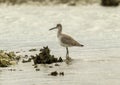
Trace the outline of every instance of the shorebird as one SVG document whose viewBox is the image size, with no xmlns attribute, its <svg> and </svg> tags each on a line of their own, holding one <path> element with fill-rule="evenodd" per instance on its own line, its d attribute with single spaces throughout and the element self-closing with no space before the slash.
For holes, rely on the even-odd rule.
<svg viewBox="0 0 120 85">
<path fill-rule="evenodd" d="M 81 47 L 85 46 L 81 44 L 74 39 L 70 36 L 62 33 L 62 25 L 61 24 L 57 24 L 56 27 L 54 27 L 48 30 L 58 29 L 57 36 L 57 37 L 59 41 L 61 46 L 66 47 L 66 59 L 70 59 L 69 54 L 68 46 L 69 47 L 76 46 Z"/>
</svg>

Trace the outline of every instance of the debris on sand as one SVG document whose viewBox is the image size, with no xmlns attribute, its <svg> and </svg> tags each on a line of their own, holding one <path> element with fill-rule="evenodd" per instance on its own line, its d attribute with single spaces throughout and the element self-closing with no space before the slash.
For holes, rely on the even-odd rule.
<svg viewBox="0 0 120 85">
<path fill-rule="evenodd" d="M 38 49 L 34 48 L 29 50 L 30 52 L 34 51 L 38 51 L 36 50 Z"/>
<path fill-rule="evenodd" d="M 61 57 L 57 58 L 53 57 L 55 56 L 50 54 L 50 49 L 47 47 L 49 46 L 45 47 L 44 46 L 41 50 L 40 48 L 40 53 L 38 54 L 35 55 L 37 56 L 32 56 L 34 63 L 35 64 L 50 64 L 58 62 L 63 62 L 63 59 Z"/>
<path fill-rule="evenodd" d="M 7 70 L 9 71 L 16 71 L 16 69 L 11 69 L 13 68 L 9 69 Z"/>
<path fill-rule="evenodd" d="M 11 65 L 16 64 L 12 62 L 14 61 L 17 61 L 18 57 L 19 56 L 16 56 L 14 52 L 8 52 L 8 53 L 2 50 L 0 50 L 0 67 L 9 67 L 7 66 Z"/>
<path fill-rule="evenodd" d="M 120 1 L 118 0 L 101 0 L 101 5 L 104 6 L 113 6 L 111 7 L 116 6 L 114 7 L 119 6 Z"/>
<path fill-rule="evenodd" d="M 16 56 L 16 60 L 19 61 L 21 58 L 20 54 L 19 56 Z"/>
<path fill-rule="evenodd" d="M 59 74 L 60 76 L 64 76 L 64 72 L 60 72 Z"/>
<path fill-rule="evenodd" d="M 23 58 L 22 63 L 26 63 L 31 62 L 32 59 L 30 57 L 28 60 L 24 60 Z"/>
<path fill-rule="evenodd" d="M 40 71 L 40 69 L 38 68 L 36 68 L 36 71 Z"/>
<path fill-rule="evenodd" d="M 18 53 L 20 53 L 20 51 L 15 52 Z"/>
<path fill-rule="evenodd" d="M 58 62 L 63 62 L 63 59 L 60 57 L 59 56 Z"/>
<path fill-rule="evenodd" d="M 53 72 L 52 71 L 50 75 L 53 76 L 57 76 L 58 74 L 58 72 L 56 71 Z"/>
<path fill-rule="evenodd" d="M 59 76 L 57 75 L 61 76 L 64 76 L 64 72 L 60 72 L 54 71 L 52 72 L 48 75 L 55 76 Z"/>
</svg>

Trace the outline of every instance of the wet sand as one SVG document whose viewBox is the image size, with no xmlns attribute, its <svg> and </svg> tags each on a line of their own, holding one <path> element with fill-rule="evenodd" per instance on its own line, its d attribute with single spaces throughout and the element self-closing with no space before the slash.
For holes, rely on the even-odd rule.
<svg viewBox="0 0 120 85">
<path fill-rule="evenodd" d="M 36 71 L 34 67 L 31 65 L 34 63 L 19 63 L 18 65 L 7 68 L 2 69 L 2 72 L 0 72 L 0 80 L 1 80 L 0 84 L 3 85 L 24 85 L 22 84 L 31 85 L 41 85 L 39 84 L 46 85 L 55 85 L 53 84 L 62 85 L 82 85 L 80 84 L 87 85 L 107 85 L 105 84 L 114 85 L 119 85 L 119 78 L 120 73 L 119 71 L 120 61 L 118 60 L 103 60 L 93 61 L 89 60 L 87 61 L 75 59 L 75 60 L 72 61 L 70 65 L 69 65 L 65 63 L 60 63 L 59 65 L 61 66 L 55 66 L 54 64 L 48 65 L 38 65 L 38 67 L 40 70 L 41 71 Z M 65 75 L 63 76 L 53 76 L 47 75 L 54 71 L 63 72 L 64 72 Z M 14 71 L 9 71 L 7 70 L 12 68 L 13 69 L 17 69 Z M 49 68 L 49 66 L 53 66 L 53 68 Z"/>
</svg>

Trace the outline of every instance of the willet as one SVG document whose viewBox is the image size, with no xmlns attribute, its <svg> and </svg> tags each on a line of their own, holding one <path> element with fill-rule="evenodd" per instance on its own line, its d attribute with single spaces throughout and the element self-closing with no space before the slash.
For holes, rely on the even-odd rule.
<svg viewBox="0 0 120 85">
<path fill-rule="evenodd" d="M 58 29 L 58 31 L 57 36 L 61 46 L 66 47 L 66 59 L 70 59 L 69 54 L 68 46 L 69 47 L 76 46 L 81 47 L 85 46 L 81 44 L 75 40 L 70 36 L 62 33 L 62 25 L 61 24 L 57 24 L 57 26 L 53 28 L 52 28 L 48 30 Z"/>
</svg>

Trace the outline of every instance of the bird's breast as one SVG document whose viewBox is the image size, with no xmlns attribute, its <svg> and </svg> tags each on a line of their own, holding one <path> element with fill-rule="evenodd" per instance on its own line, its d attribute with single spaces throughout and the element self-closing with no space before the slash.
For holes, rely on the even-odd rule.
<svg viewBox="0 0 120 85">
<path fill-rule="evenodd" d="M 62 42 L 62 37 L 60 36 L 59 35 L 58 40 L 60 45 L 64 47 L 71 47 L 69 45 Z"/>
</svg>

